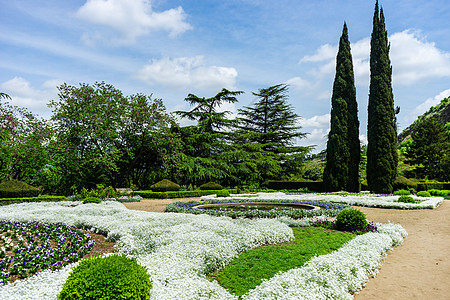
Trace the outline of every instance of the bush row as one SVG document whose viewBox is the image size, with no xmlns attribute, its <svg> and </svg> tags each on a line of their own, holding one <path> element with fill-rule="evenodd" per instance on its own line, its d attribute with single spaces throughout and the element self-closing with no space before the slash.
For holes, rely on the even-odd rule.
<svg viewBox="0 0 450 300">
<path fill-rule="evenodd" d="M 12 204 L 16 203 L 35 202 L 51 202 L 64 201 L 68 199 L 64 196 L 53 196 L 43 195 L 45 196 L 34 197 L 14 198 L 0 198 L 0 206 Z"/>
<path fill-rule="evenodd" d="M 325 190 L 323 181 L 269 181 L 268 183 L 268 187 L 269 189 L 278 190 L 289 190 L 308 189 L 309 191 L 318 192 L 324 192 Z"/>
<path fill-rule="evenodd" d="M 0 183 L 0 198 L 9 198 L 32 197 L 37 197 L 41 191 L 37 188 L 32 186 L 27 184 L 27 183 L 15 180 L 11 180 L 4 182 Z"/>
<path fill-rule="evenodd" d="M 144 198 L 156 199 L 179 198 L 183 198 L 198 197 L 215 194 L 223 190 L 197 190 L 195 191 L 172 191 L 164 192 L 142 191 L 135 191 L 134 193 Z M 239 193 L 238 189 L 228 189 L 227 191 L 231 194 L 235 194 Z"/>
</svg>

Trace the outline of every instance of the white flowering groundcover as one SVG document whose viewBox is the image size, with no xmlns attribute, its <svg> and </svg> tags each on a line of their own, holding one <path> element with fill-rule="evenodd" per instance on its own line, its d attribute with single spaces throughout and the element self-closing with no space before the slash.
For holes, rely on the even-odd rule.
<svg viewBox="0 0 450 300">
<path fill-rule="evenodd" d="M 252 196 L 250 199 L 245 195 L 234 194 L 229 197 L 223 198 L 219 198 L 223 201 L 228 200 L 258 201 L 273 200 L 306 201 L 340 203 L 355 206 L 359 206 L 383 208 L 406 209 L 434 209 L 440 205 L 444 201 L 444 197 L 423 197 L 411 196 L 414 200 L 421 201 L 420 203 L 410 203 L 396 202 L 400 196 L 371 194 L 366 193 L 342 195 L 338 194 L 321 194 L 315 193 L 293 194 L 287 194 L 280 192 L 275 192 L 273 193 L 257 193 L 256 196 Z M 203 196 L 201 200 L 216 199 L 216 195 L 210 195 L 208 196 Z"/>
<path fill-rule="evenodd" d="M 238 299 L 216 283 L 208 280 L 205 275 L 228 264 L 243 251 L 267 244 L 285 242 L 293 239 L 292 229 L 285 224 L 275 219 L 232 219 L 228 217 L 220 217 L 175 213 L 153 213 L 126 209 L 122 204 L 111 201 L 105 201 L 100 204 L 86 204 L 82 205 L 78 202 L 32 203 L 16 204 L 0 207 L 0 220 L 7 220 L 24 222 L 33 221 L 52 223 L 64 223 L 108 235 L 108 239 L 116 241 L 117 251 L 137 258 L 138 262 L 147 269 L 153 282 L 151 299 Z M 376 273 L 384 256 L 392 247 L 400 244 L 407 233 L 400 225 L 386 224 L 378 224 L 379 232 L 360 235 L 333 253 L 313 258 L 303 267 L 278 274 L 244 296 L 245 299 L 352 299 L 351 293 L 358 291 L 372 275 Z M 56 271 L 47 270 L 27 279 L 0 287 L 0 299 L 56 299 L 72 268 L 78 264 L 74 263 Z"/>
</svg>

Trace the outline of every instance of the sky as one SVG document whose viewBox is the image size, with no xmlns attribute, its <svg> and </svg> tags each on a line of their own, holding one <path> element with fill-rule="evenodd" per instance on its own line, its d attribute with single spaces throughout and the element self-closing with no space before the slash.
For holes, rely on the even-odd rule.
<svg viewBox="0 0 450 300">
<path fill-rule="evenodd" d="M 184 100 L 189 93 L 202 97 L 213 97 L 223 88 L 245 92 L 237 98 L 240 102 L 220 107 L 236 115 L 239 108 L 252 105 L 257 99 L 252 93 L 276 84 L 289 84 L 289 102 L 300 117 L 298 123 L 308 135 L 295 143 L 306 146 L 315 145 L 315 154 L 326 147 L 326 136 L 330 126 L 331 94 L 335 71 L 335 59 L 344 21 L 348 27 L 353 59 L 359 113 L 361 141 L 366 143 L 370 40 L 375 0 L 277 0 L 190 0 L 186 1 L 166 0 L 73 0 L 69 1 L 31 0 L 0 0 L 0 91 L 12 96 L 10 104 L 26 108 L 42 118 L 49 119 L 53 110 L 47 105 L 50 101 L 59 99 L 57 87 L 64 83 L 77 86 L 81 83 L 93 84 L 102 81 L 111 84 L 127 95 L 141 93 L 162 99 L 168 111 L 190 110 L 189 104 Z M 390 57 L 393 70 L 393 87 L 395 105 L 402 109 L 397 117 L 399 133 L 431 107 L 450 95 L 450 2 L 446 0 L 380 0 L 379 5 L 383 7 L 390 44 Z M 179 120 L 182 125 L 187 125 L 186 120 Z"/>
</svg>

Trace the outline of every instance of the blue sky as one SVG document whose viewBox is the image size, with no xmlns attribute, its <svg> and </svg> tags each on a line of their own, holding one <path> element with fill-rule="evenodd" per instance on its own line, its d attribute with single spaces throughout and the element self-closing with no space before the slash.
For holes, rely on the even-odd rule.
<svg viewBox="0 0 450 300">
<path fill-rule="evenodd" d="M 303 145 L 318 145 L 315 152 L 325 148 L 329 120 L 331 92 L 334 76 L 337 47 L 344 20 L 348 25 L 353 57 L 359 111 L 361 140 L 366 139 L 369 76 L 369 47 L 375 1 L 350 0 L 278 1 L 246 0 L 192 0 L 186 1 L 164 0 L 85 0 L 59 1 L 37 0 L 0 0 L 0 90 L 12 96 L 11 104 L 23 107 L 46 119 L 52 115 L 47 103 L 58 98 L 56 87 L 65 82 L 72 85 L 102 81 L 112 84 L 126 94 L 144 93 L 163 100 L 168 111 L 190 109 L 184 99 L 189 92 L 202 97 L 212 97 L 224 87 L 245 92 L 239 98 L 239 103 L 221 108 L 235 112 L 237 108 L 250 105 L 255 99 L 251 92 L 280 83 L 290 84 L 290 102 L 301 119 L 302 131 L 310 133 L 308 138 L 297 142 Z M 446 0 L 380 0 L 386 19 L 386 26 L 391 44 L 390 56 L 393 69 L 393 84 L 395 105 L 400 105 L 399 131 L 405 128 L 418 116 L 450 94 L 450 2 Z"/>
</svg>

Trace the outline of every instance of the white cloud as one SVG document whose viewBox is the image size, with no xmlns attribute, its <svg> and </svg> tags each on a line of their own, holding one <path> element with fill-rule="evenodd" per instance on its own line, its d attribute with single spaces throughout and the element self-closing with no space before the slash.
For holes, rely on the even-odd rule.
<svg viewBox="0 0 450 300">
<path fill-rule="evenodd" d="M 441 101 L 441 100 L 450 96 L 450 89 L 448 89 L 443 91 L 437 95 L 431 98 L 426 99 L 424 102 L 414 108 L 410 113 L 405 116 L 402 120 L 404 124 L 409 124 L 416 120 L 418 116 L 422 115 L 432 107 L 438 105 Z"/>
<path fill-rule="evenodd" d="M 181 6 L 160 12 L 153 11 L 151 1 L 145 0 L 88 0 L 83 6 L 79 8 L 76 14 L 77 17 L 88 22 L 105 26 L 114 30 L 121 36 L 119 40 L 125 43 L 134 42 L 137 37 L 147 34 L 152 31 L 162 30 L 170 32 L 171 37 L 185 32 L 193 27 L 185 21 L 187 16 Z M 84 41 L 91 43 L 100 37 L 99 31 L 94 31 L 94 33 L 86 34 L 82 37 Z"/>
<path fill-rule="evenodd" d="M 306 88 L 310 88 L 311 87 L 311 83 L 309 81 L 305 80 L 300 77 L 295 77 L 286 81 L 286 84 L 293 87 L 294 88 L 300 90 L 302 90 Z"/>
<path fill-rule="evenodd" d="M 324 128 L 328 128 L 330 124 L 330 118 L 331 118 L 330 114 L 327 114 L 323 115 L 317 115 L 312 117 L 308 119 L 299 118 L 298 123 L 301 126 L 307 128 L 315 128 L 319 127 Z"/>
<path fill-rule="evenodd" d="M 389 38 L 391 44 L 390 53 L 390 58 L 393 69 L 393 84 L 402 85 L 411 85 L 422 80 L 427 79 L 438 78 L 450 76 L 450 53 L 442 51 L 436 47 L 435 43 L 429 42 L 418 31 L 408 30 L 392 34 Z M 367 86 L 369 82 L 370 72 L 369 60 L 370 54 L 370 38 L 365 38 L 354 43 L 351 43 L 351 47 L 355 77 L 355 81 L 358 86 Z M 318 79 L 335 73 L 335 58 L 337 51 L 337 46 L 326 44 L 319 47 L 315 54 L 303 57 L 299 63 L 312 62 L 317 63 L 312 72 Z"/>
<path fill-rule="evenodd" d="M 136 75 L 136 77 L 150 84 L 161 84 L 172 88 L 183 89 L 189 87 L 193 87 L 201 89 L 214 90 L 219 90 L 223 88 L 233 89 L 238 73 L 235 68 L 215 66 L 209 66 L 205 65 L 203 56 L 197 56 L 195 57 L 181 57 L 172 59 L 168 58 L 163 58 L 159 60 L 154 60 L 149 64 L 143 67 Z"/>
<path fill-rule="evenodd" d="M 297 123 L 302 126 L 301 131 L 309 134 L 304 138 L 299 141 L 298 145 L 303 146 L 307 146 L 316 145 L 315 150 L 314 148 L 313 153 L 317 153 L 321 151 L 326 148 L 327 136 L 330 129 L 330 114 L 323 115 L 317 115 L 307 119 L 299 118 Z"/>
<path fill-rule="evenodd" d="M 31 86 L 30 82 L 23 78 L 19 77 L 14 77 L 14 78 L 0 84 L 1 90 L 11 96 L 12 100 L 9 102 L 13 105 L 26 108 L 32 112 L 42 117 L 50 117 L 51 110 L 47 106 L 50 100 L 57 99 L 58 92 L 57 88 L 63 81 L 55 79 L 44 82 L 41 88 L 35 88 Z"/>
<path fill-rule="evenodd" d="M 307 55 L 300 59 L 299 63 L 308 62 L 316 62 L 327 61 L 331 59 L 335 59 L 337 53 L 338 47 L 333 45 L 328 44 L 324 44 L 318 48 L 315 54 L 311 55 Z"/>
</svg>

